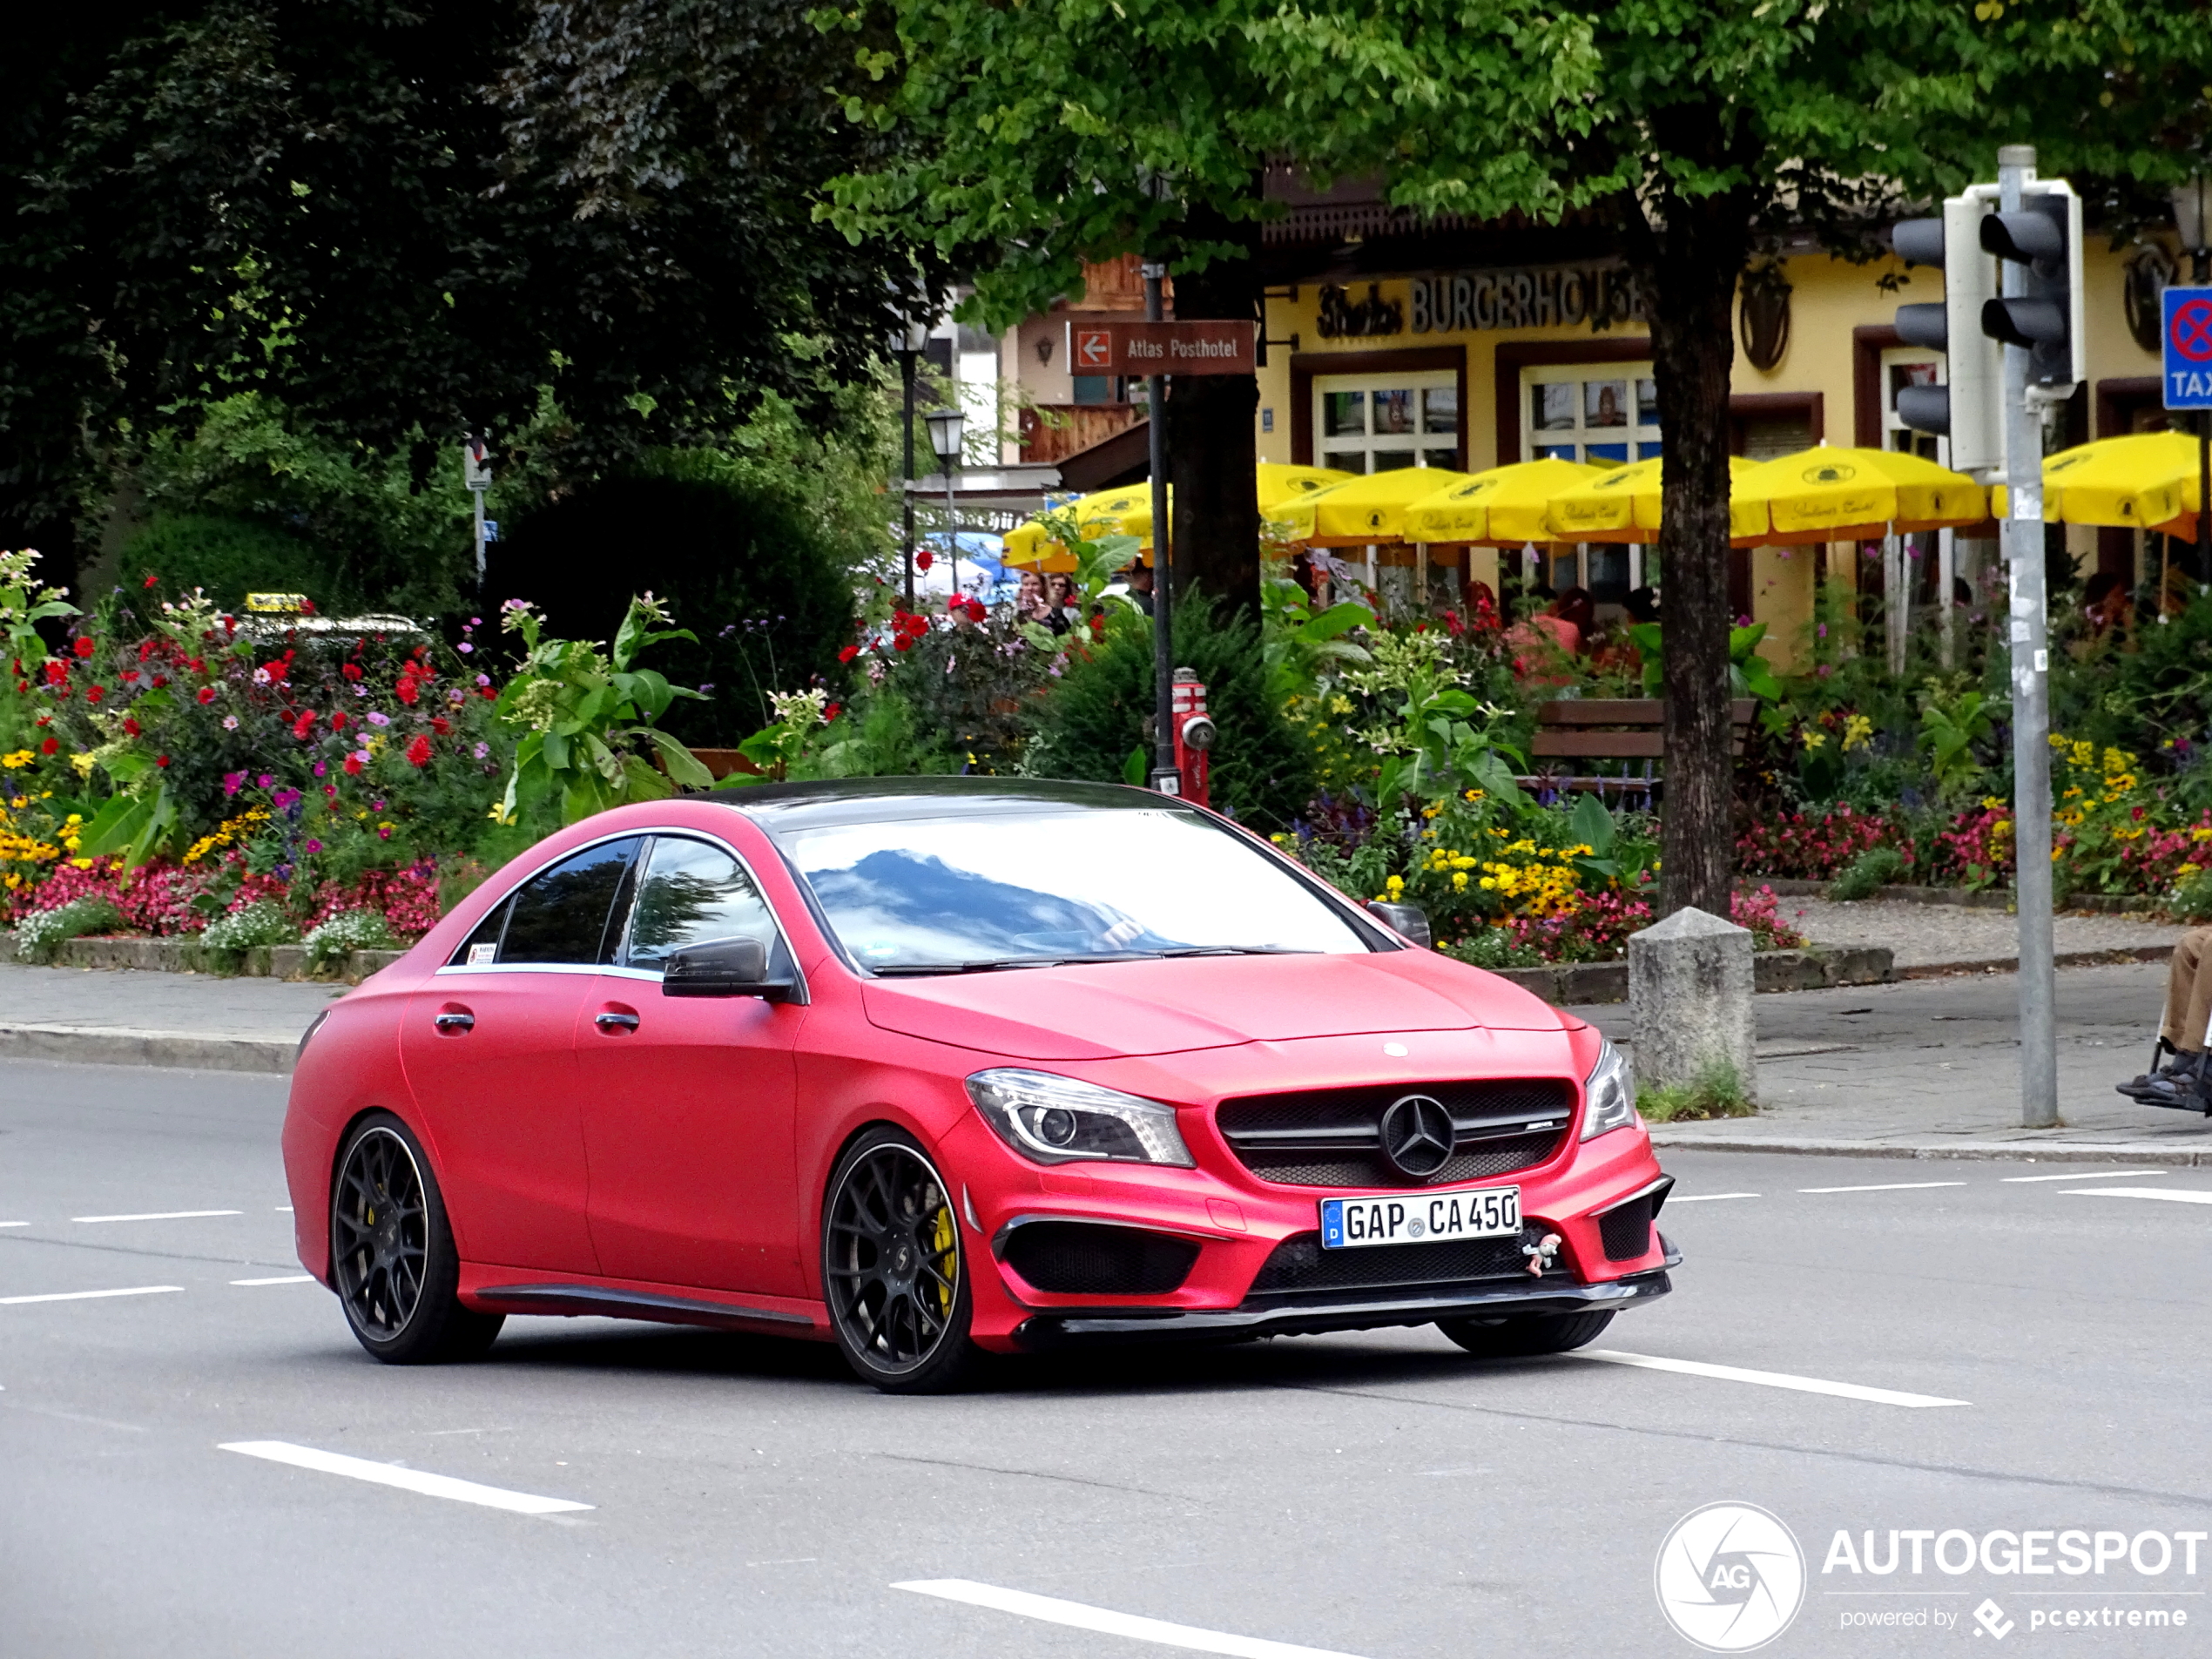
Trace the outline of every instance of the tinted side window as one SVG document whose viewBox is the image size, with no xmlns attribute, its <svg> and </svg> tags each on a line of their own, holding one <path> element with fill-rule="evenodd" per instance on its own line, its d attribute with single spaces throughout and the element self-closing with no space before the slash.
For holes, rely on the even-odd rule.
<svg viewBox="0 0 2212 1659">
<path fill-rule="evenodd" d="M 511 905 L 510 900 L 495 905 L 450 959 L 452 964 L 482 965 L 496 961 L 498 947 Z"/>
<path fill-rule="evenodd" d="M 631 916 L 626 964 L 633 968 L 658 968 L 669 954 L 691 945 L 734 939 L 759 939 L 773 951 L 777 940 L 773 921 L 765 904 L 738 862 L 726 852 L 702 842 L 665 837 L 653 841 Z"/>
<path fill-rule="evenodd" d="M 500 963 L 568 963 L 590 965 L 603 961 L 610 910 L 640 845 L 637 837 L 588 848 L 532 880 L 516 895 L 499 955 Z"/>
</svg>

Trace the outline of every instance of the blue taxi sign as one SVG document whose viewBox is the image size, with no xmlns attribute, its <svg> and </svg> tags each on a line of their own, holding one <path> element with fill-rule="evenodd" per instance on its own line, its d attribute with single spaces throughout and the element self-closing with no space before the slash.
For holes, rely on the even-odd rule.
<svg viewBox="0 0 2212 1659">
<path fill-rule="evenodd" d="M 2163 406 L 2168 410 L 2212 409 L 2212 287 L 2168 287 L 2162 293 L 2161 328 Z"/>
</svg>

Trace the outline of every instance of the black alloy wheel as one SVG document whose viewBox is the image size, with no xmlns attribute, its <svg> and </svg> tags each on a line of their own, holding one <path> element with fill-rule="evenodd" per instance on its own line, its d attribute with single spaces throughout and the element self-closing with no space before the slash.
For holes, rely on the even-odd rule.
<svg viewBox="0 0 2212 1659">
<path fill-rule="evenodd" d="M 380 1111 L 363 1120 L 348 1136 L 334 1183 L 331 1207 L 332 1279 L 350 1327 L 365 1350 L 385 1363 L 414 1364 L 475 1357 L 491 1346 L 504 1318 L 464 1308 L 456 1297 L 459 1262 L 436 1180 L 418 1143 L 397 1116 Z"/>
<path fill-rule="evenodd" d="M 919 1146 L 899 1130 L 881 1127 L 864 1134 L 841 1160 L 833 1180 L 824 1222 L 824 1286 L 839 1344 L 857 1373 L 886 1393 L 934 1393 L 951 1388 L 969 1373 L 979 1352 L 968 1339 L 971 1310 L 959 1224 L 947 1184 Z"/>
<path fill-rule="evenodd" d="M 1487 1319 L 1471 1318 L 1436 1321 L 1439 1329 L 1453 1342 L 1474 1355 L 1485 1358 L 1511 1358 L 1563 1352 L 1583 1346 L 1602 1333 L 1615 1316 L 1612 1309 L 1564 1314 L 1526 1314 Z"/>
</svg>

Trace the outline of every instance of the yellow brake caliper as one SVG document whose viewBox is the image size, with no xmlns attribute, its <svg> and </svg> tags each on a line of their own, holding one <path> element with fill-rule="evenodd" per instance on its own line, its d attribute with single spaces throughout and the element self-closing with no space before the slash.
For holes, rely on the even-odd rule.
<svg viewBox="0 0 2212 1659">
<path fill-rule="evenodd" d="M 936 1289 L 941 1317 L 948 1318 L 952 1298 L 950 1284 L 956 1268 L 954 1258 L 956 1243 L 953 1216 L 948 1205 L 943 1205 L 937 1211 L 932 1238 L 933 1250 L 936 1254 L 936 1265 L 944 1280 Z"/>
</svg>

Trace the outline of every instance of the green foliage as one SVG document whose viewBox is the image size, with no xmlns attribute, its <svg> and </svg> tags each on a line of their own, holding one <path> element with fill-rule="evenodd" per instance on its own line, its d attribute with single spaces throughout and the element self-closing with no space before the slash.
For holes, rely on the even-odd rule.
<svg viewBox="0 0 2212 1659">
<path fill-rule="evenodd" d="M 1208 687 L 1208 706 L 1220 732 L 1211 760 L 1211 797 L 1215 807 L 1257 826 L 1287 826 L 1312 793 L 1312 759 L 1269 691 L 1268 675 L 1256 627 L 1241 618 L 1221 619 L 1213 601 L 1201 595 L 1180 602 L 1172 618 L 1174 659 L 1177 667 L 1190 667 Z M 1131 751 L 1143 747 L 1154 708 L 1153 636 L 1150 619 L 1126 613 L 1110 617 L 1104 638 L 1088 652 L 1072 656 L 1065 677 L 1037 707 L 1035 738 L 1022 765 L 1033 775 L 1121 782 Z"/>
<path fill-rule="evenodd" d="M 867 543 L 833 534 L 833 523 L 813 511 L 794 481 L 768 482 L 769 463 L 693 453 L 663 458 L 676 476 L 614 477 L 577 492 L 525 518 L 488 559 L 487 592 L 532 601 L 552 634 L 570 638 L 605 638 L 620 625 L 625 596 L 638 590 L 654 592 L 695 631 L 669 636 L 657 658 L 671 678 L 700 687 L 701 696 L 671 711 L 668 731 L 699 745 L 729 742 L 770 722 L 773 691 L 842 679 L 838 653 L 853 641 L 854 571 L 868 556 Z M 620 582 L 606 579 L 610 556 L 620 561 Z"/>
<path fill-rule="evenodd" d="M 310 971 L 319 973 L 332 966 L 341 964 L 354 950 L 392 950 L 400 945 L 383 914 L 378 910 L 356 908 L 339 912 L 307 933 L 302 941 L 305 946 Z"/>
<path fill-rule="evenodd" d="M 1543 966 L 1543 954 L 1533 946 L 1517 942 L 1507 928 L 1496 927 L 1486 929 L 1440 947 L 1441 953 L 1467 964 L 1490 970 Z"/>
<path fill-rule="evenodd" d="M 225 610 L 241 610 L 246 593 L 265 591 L 299 593 L 309 597 L 320 610 L 343 615 L 363 607 L 337 561 L 325 558 L 300 537 L 266 523 L 249 519 L 164 513 L 127 543 L 122 557 L 125 570 L 160 575 L 184 590 L 199 588 Z"/>
<path fill-rule="evenodd" d="M 28 963 L 50 963 L 61 944 L 74 938 L 122 930 L 125 918 L 111 899 L 91 895 L 30 915 L 18 923 L 14 932 L 17 960 Z"/>
<path fill-rule="evenodd" d="M 1927 754 L 1939 787 L 1955 792 L 1979 780 L 1982 770 L 1974 752 L 1975 745 L 1992 736 L 1993 722 L 1980 691 L 1961 691 L 1954 697 L 1945 697 L 1943 688 L 1932 683 L 1922 708 L 1920 745 Z"/>
<path fill-rule="evenodd" d="M 41 662 L 47 655 L 46 643 L 38 631 L 39 623 L 55 623 L 79 614 L 76 607 L 68 604 L 60 587 L 40 581 L 35 574 L 41 556 L 32 549 L 0 552 L 0 648 L 5 651 L 8 660 L 30 665 Z M 36 714 L 28 694 L 17 692 L 16 675 L 0 676 L 0 750 L 13 750 L 31 738 Z"/>
<path fill-rule="evenodd" d="M 648 595 L 633 599 L 611 644 L 604 651 L 589 642 L 542 637 L 540 620 L 529 604 L 513 600 L 502 608 L 502 625 L 521 634 L 526 649 L 524 661 L 497 701 L 500 718 L 520 734 L 500 811 L 507 820 L 550 812 L 565 825 L 619 804 L 667 797 L 677 785 L 705 788 L 712 778 L 684 745 L 653 724 L 678 698 L 697 698 L 700 693 L 674 685 L 656 671 L 632 666 L 639 651 L 661 641 L 692 637 L 687 631 L 655 628 L 668 614 Z"/>
<path fill-rule="evenodd" d="M 298 941 L 300 936 L 298 927 L 282 904 L 273 900 L 258 900 L 212 921 L 200 935 L 200 945 L 218 971 L 235 972 L 241 956 L 246 950 Z"/>
<path fill-rule="evenodd" d="M 1689 1083 L 1638 1089 L 1637 1110 L 1647 1122 L 1659 1123 L 1757 1115 L 1757 1106 L 1746 1094 L 1732 1066 L 1718 1062 Z"/>
<path fill-rule="evenodd" d="M 2196 923 L 2212 921 L 2212 869 L 2196 871 L 2174 885 L 2162 901 L 2161 907 L 2167 914 L 2179 920 Z"/>
<path fill-rule="evenodd" d="M 1894 846 L 1876 846 L 1858 854 L 1830 885 L 1826 897 L 1837 901 L 1856 901 L 1871 897 L 1879 887 L 1897 882 L 1906 868 L 1903 853 Z"/>
</svg>

